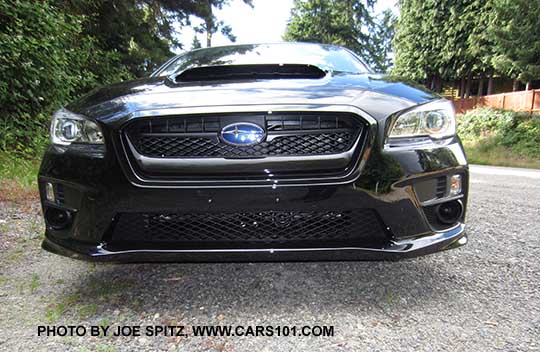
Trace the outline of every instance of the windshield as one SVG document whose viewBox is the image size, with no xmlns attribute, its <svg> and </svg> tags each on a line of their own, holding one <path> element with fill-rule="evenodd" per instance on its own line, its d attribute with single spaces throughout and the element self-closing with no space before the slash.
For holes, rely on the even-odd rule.
<svg viewBox="0 0 540 352">
<path fill-rule="evenodd" d="M 185 53 L 172 60 L 153 73 L 152 76 L 168 76 L 194 67 L 222 65 L 276 64 L 310 64 L 327 71 L 336 71 L 356 73 L 366 73 L 371 71 L 359 59 L 346 49 L 327 45 L 281 43 L 283 44 L 272 44 L 238 45 L 201 49 Z"/>
</svg>

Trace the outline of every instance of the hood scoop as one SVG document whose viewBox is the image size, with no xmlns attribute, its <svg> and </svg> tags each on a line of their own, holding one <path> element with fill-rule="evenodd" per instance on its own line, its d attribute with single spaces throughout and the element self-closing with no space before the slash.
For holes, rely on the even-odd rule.
<svg viewBox="0 0 540 352">
<path fill-rule="evenodd" d="M 326 72 L 317 67 L 312 65 L 296 64 L 252 64 L 250 65 L 222 65 L 197 67 L 185 70 L 173 78 L 176 83 L 184 82 L 205 81 L 222 81 L 233 80 L 256 79 L 319 79 L 325 76 Z"/>
</svg>

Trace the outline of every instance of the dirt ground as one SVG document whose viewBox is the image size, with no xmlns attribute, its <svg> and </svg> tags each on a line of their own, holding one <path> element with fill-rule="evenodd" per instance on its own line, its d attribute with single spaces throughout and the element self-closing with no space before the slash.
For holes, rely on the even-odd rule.
<svg viewBox="0 0 540 352">
<path fill-rule="evenodd" d="M 255 351 L 326 350 L 349 351 L 531 351 L 540 350 L 540 176 L 540 172 L 524 173 L 507 169 L 474 167 L 472 173 L 468 222 L 469 244 L 462 248 L 421 258 L 397 262 L 273 263 L 239 264 L 141 264 L 133 265 L 93 264 L 56 256 L 40 250 L 43 228 L 38 202 L 31 197 L 27 201 L 15 202 L 4 195 L 0 204 L 0 351 Z M 37 337 L 37 325 L 62 325 L 66 324 L 85 325 L 238 325 L 332 325 L 336 331 L 334 337 L 162 337 Z"/>
</svg>

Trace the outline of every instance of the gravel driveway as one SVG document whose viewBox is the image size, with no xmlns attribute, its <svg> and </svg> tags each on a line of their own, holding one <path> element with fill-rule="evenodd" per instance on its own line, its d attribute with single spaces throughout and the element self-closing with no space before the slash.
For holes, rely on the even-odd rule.
<svg viewBox="0 0 540 352">
<path fill-rule="evenodd" d="M 397 262 L 302 263 L 131 265 L 93 264 L 66 259 L 39 250 L 42 226 L 37 203 L 26 205 L 0 202 L 0 351 L 127 351 L 136 350 L 207 351 L 288 351 L 292 350 L 383 351 L 438 351 L 529 351 L 540 350 L 540 171 L 535 171 L 473 166 L 468 220 L 470 243 L 463 248 L 422 258 Z M 124 337 L 37 337 L 37 325 L 91 325 L 334 325 L 335 337 L 232 337 L 226 338 Z"/>
</svg>

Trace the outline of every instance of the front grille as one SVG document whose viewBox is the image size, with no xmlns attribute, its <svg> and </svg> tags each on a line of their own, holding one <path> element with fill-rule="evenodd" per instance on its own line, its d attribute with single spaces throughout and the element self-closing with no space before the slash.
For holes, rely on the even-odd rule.
<svg viewBox="0 0 540 352">
<path fill-rule="evenodd" d="M 347 132 L 340 133 L 326 133 L 285 136 L 281 136 L 267 142 L 249 146 L 235 146 L 223 143 L 216 139 L 204 137 L 148 136 L 142 136 L 137 140 L 138 150 L 142 155 L 153 157 L 253 157 L 276 156 L 313 155 L 335 154 L 347 151 L 350 147 L 353 135 Z"/>
<path fill-rule="evenodd" d="M 291 114 L 269 115 L 199 116 L 164 117 L 137 120 L 127 128 L 126 133 L 138 153 L 147 157 L 162 158 L 187 158 L 191 157 L 200 158 L 220 157 L 225 158 L 255 158 L 269 156 L 301 156 L 339 154 L 351 149 L 362 130 L 362 125 L 353 115 L 340 113 L 324 114 L 289 113 Z M 266 140 L 258 144 L 249 146 L 237 146 L 224 143 L 219 137 L 220 130 L 229 123 L 240 122 L 252 122 L 264 127 L 267 133 Z"/>
<path fill-rule="evenodd" d="M 252 247 L 257 248 L 287 246 L 306 246 L 316 244 L 324 245 L 341 244 L 364 246 L 379 246 L 388 242 L 384 229 L 375 211 L 370 209 L 342 211 L 280 211 L 201 213 L 120 213 L 112 232 L 111 243 L 116 244 L 143 243 L 148 244 L 176 245 L 183 248 L 201 246 L 219 248 L 223 247 L 240 248 Z"/>
</svg>

